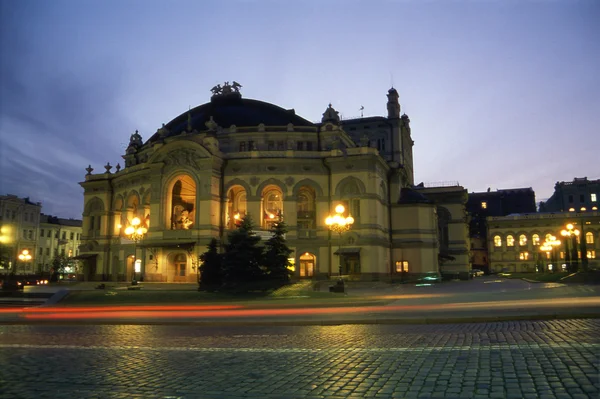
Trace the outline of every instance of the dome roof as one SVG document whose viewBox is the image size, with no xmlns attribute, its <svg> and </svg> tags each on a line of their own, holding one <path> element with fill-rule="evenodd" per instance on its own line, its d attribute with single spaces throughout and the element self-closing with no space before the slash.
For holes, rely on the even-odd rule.
<svg viewBox="0 0 600 399">
<path fill-rule="evenodd" d="M 167 131 L 166 137 L 178 135 L 185 131 L 190 123 L 192 130 L 203 131 L 207 130 L 206 123 L 212 119 L 218 125 L 224 128 L 228 128 L 232 125 L 239 127 L 257 126 L 262 123 L 266 126 L 286 126 L 291 123 L 295 126 L 314 126 L 313 123 L 295 114 L 293 109 L 287 110 L 273 104 L 251 99 L 244 99 L 239 95 L 230 95 L 221 97 L 213 97 L 210 102 L 201 105 L 183 113 L 164 126 Z M 158 133 L 151 137 L 149 142 L 158 137 Z"/>
</svg>

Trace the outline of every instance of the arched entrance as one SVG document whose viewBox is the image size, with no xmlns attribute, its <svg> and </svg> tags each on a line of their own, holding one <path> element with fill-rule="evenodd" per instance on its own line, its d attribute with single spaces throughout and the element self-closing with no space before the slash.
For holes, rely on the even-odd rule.
<svg viewBox="0 0 600 399">
<path fill-rule="evenodd" d="M 299 261 L 299 278 L 312 278 L 315 273 L 316 261 L 316 257 L 312 254 L 307 252 L 300 256 Z"/>
<path fill-rule="evenodd" d="M 184 253 L 173 253 L 169 258 L 168 267 L 167 282 L 187 282 L 189 272 L 187 266 L 187 255 Z"/>
</svg>

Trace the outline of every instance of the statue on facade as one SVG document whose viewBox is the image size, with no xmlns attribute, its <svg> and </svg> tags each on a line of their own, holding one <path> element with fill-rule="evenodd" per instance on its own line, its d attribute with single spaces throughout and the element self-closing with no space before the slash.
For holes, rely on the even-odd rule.
<svg viewBox="0 0 600 399">
<path fill-rule="evenodd" d="M 231 94 L 235 94 L 240 95 L 240 88 L 243 86 L 234 80 L 231 85 L 228 80 L 222 84 L 224 85 L 219 84 L 213 87 L 210 91 L 213 93 L 213 97 L 226 96 Z"/>
</svg>

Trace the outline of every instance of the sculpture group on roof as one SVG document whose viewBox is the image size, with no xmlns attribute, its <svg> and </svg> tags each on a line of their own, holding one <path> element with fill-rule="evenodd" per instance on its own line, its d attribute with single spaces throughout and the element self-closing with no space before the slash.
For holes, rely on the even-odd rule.
<svg viewBox="0 0 600 399">
<path fill-rule="evenodd" d="M 211 89 L 213 96 L 224 95 L 235 93 L 240 93 L 239 89 L 243 86 L 238 83 L 238 82 L 234 81 L 230 86 L 229 81 L 226 81 L 222 86 L 219 84 L 215 86 Z"/>
</svg>

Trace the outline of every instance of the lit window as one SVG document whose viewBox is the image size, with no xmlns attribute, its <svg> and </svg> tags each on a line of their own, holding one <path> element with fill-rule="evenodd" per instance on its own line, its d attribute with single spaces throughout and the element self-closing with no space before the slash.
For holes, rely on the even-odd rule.
<svg viewBox="0 0 600 399">
<path fill-rule="evenodd" d="M 587 253 L 587 258 L 591 259 L 595 259 L 596 257 L 595 250 L 588 250 Z"/>
<path fill-rule="evenodd" d="M 526 246 L 527 244 L 527 237 L 524 235 L 520 235 L 519 240 L 519 245 L 522 246 Z"/>
<path fill-rule="evenodd" d="M 396 272 L 400 273 L 401 272 L 408 272 L 408 261 L 396 261 Z"/>
<path fill-rule="evenodd" d="M 593 244 L 594 242 L 594 238 L 593 233 L 589 232 L 587 232 L 586 235 L 586 243 L 589 244 Z"/>
<path fill-rule="evenodd" d="M 497 236 L 494 237 L 494 246 L 497 247 L 501 247 L 502 245 L 502 241 L 501 237 L 497 235 Z"/>
<path fill-rule="evenodd" d="M 512 235 L 508 235 L 507 238 L 507 246 L 511 247 L 514 246 L 515 241 L 513 236 Z"/>
<path fill-rule="evenodd" d="M 561 251 L 560 253 L 560 257 L 561 259 L 565 259 L 565 252 Z"/>
<path fill-rule="evenodd" d="M 549 252 L 546 252 L 546 257 L 549 261 L 551 258 L 551 252 L 547 251 Z"/>
<path fill-rule="evenodd" d="M 591 193 L 591 202 L 597 202 L 597 195 L 595 193 Z"/>
<path fill-rule="evenodd" d="M 528 260 L 529 256 L 529 253 L 527 252 L 521 252 L 519 256 L 520 260 Z"/>
<path fill-rule="evenodd" d="M 483 209 L 487 209 L 487 202 L 483 201 L 481 203 L 481 208 Z"/>
<path fill-rule="evenodd" d="M 535 246 L 539 246 L 540 244 L 540 238 L 538 234 L 534 234 L 532 237 L 532 244 Z"/>
<path fill-rule="evenodd" d="M 545 240 L 548 241 L 553 241 L 554 239 L 552 235 L 553 234 L 548 233 L 547 235 L 546 233 Z"/>
</svg>

